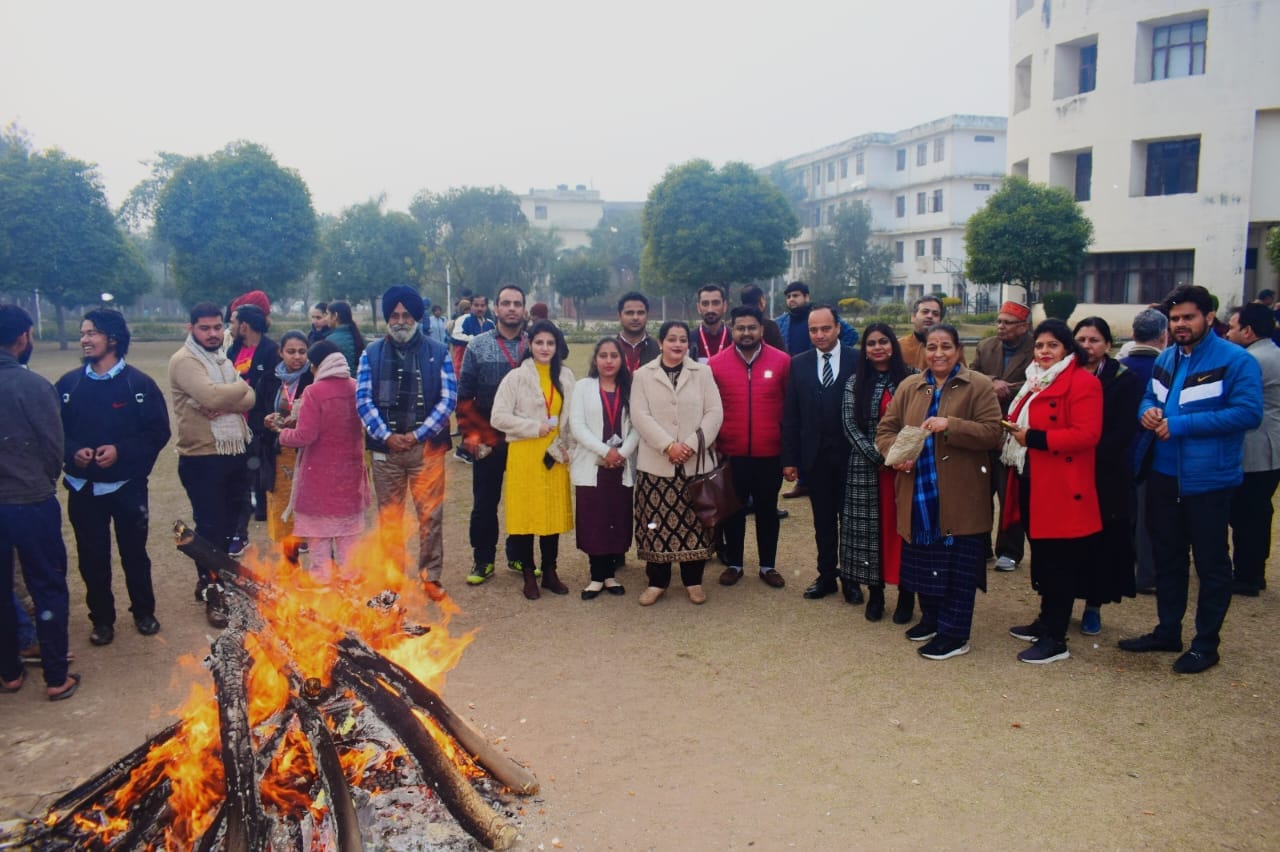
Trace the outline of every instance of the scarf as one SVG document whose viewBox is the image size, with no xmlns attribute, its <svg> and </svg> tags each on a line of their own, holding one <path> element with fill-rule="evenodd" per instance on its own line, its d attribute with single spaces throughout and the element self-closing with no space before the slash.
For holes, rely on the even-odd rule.
<svg viewBox="0 0 1280 852">
<path fill-rule="evenodd" d="M 1068 355 L 1047 369 L 1041 368 L 1034 360 L 1026 369 L 1026 380 L 1010 405 L 1010 419 L 1023 428 L 1028 428 L 1030 401 L 1041 392 L 1049 387 L 1075 361 L 1075 355 Z M 1001 461 L 1008 467 L 1016 468 L 1019 474 L 1024 473 L 1027 449 L 1006 433 L 1001 451 Z"/>
<path fill-rule="evenodd" d="M 217 414 L 209 420 L 218 455 L 236 455 L 245 453 L 250 435 L 247 423 L 241 414 L 230 412 Z M 184 345 L 205 367 L 211 382 L 215 384 L 231 384 L 242 380 L 229 360 L 220 351 L 211 353 L 195 342 L 192 336 L 188 335 Z M 192 400 L 191 405 L 199 405 Z"/>
<path fill-rule="evenodd" d="M 306 361 L 297 371 L 289 371 L 282 359 L 275 367 L 274 374 L 281 384 L 281 388 L 277 393 L 274 403 L 274 410 L 283 411 L 281 403 L 288 399 L 287 392 L 295 387 L 310 367 Z"/>
<path fill-rule="evenodd" d="M 912 544 L 930 546 L 942 539 L 940 520 L 937 469 L 935 457 L 935 443 L 936 433 L 930 432 L 926 438 L 921 454 L 915 465 L 916 474 L 913 491 Z M 942 384 L 937 383 L 932 371 L 925 371 L 926 382 L 930 389 L 931 401 L 925 419 L 937 416 L 945 384 L 957 375 L 960 366 L 957 362 Z"/>
<path fill-rule="evenodd" d="M 387 335 L 378 363 L 370 365 L 373 371 L 374 403 L 393 433 L 411 432 L 428 417 L 428 407 L 423 396 L 422 380 L 419 374 L 419 357 L 423 338 L 420 325 L 408 342 L 399 343 Z"/>
</svg>

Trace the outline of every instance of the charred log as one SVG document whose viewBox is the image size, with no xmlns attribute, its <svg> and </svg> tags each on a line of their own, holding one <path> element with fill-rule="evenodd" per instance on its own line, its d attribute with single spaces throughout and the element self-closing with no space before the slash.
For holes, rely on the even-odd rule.
<svg viewBox="0 0 1280 852">
<path fill-rule="evenodd" d="M 215 641 L 209 665 L 219 695 L 218 708 L 227 804 L 227 850 L 261 852 L 267 848 L 269 831 L 262 809 L 249 721 L 247 681 L 251 665 L 250 657 L 244 647 L 244 634 L 236 630 L 227 630 Z"/>
<path fill-rule="evenodd" d="M 332 810 L 337 830 L 337 841 L 339 852 L 360 852 L 365 848 L 356 814 L 356 809 L 344 776 L 337 749 L 323 718 L 317 710 L 305 701 L 293 697 L 289 705 L 297 714 L 314 753 L 321 781 L 333 804 Z"/>
</svg>

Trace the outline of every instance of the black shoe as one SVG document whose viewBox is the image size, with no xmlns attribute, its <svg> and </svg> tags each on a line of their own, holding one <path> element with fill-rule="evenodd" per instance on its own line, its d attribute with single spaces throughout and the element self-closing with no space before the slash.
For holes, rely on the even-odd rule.
<svg viewBox="0 0 1280 852">
<path fill-rule="evenodd" d="M 918 653 L 923 657 L 934 660 L 943 660 L 969 653 L 970 647 L 967 640 L 950 637 L 937 636 L 926 644 L 918 649 Z"/>
<path fill-rule="evenodd" d="M 897 602 L 892 618 L 893 623 L 900 625 L 909 624 L 913 618 L 915 597 L 914 592 L 899 590 Z"/>
<path fill-rule="evenodd" d="M 113 625 L 107 624 L 99 624 L 94 626 L 90 636 L 90 643 L 96 646 L 103 646 L 111 644 L 114 639 L 114 630 Z"/>
<path fill-rule="evenodd" d="M 883 588 L 870 588 L 866 605 L 865 614 L 865 618 L 871 622 L 879 622 L 883 617 L 885 606 Z"/>
<path fill-rule="evenodd" d="M 1065 642 L 1059 642 L 1046 636 L 1041 636 L 1032 646 L 1024 650 L 1017 655 L 1018 660 L 1026 663 L 1037 664 L 1045 664 L 1070 658 L 1069 650 Z"/>
<path fill-rule="evenodd" d="M 156 618 L 152 615 L 145 615 L 143 616 L 136 616 L 134 619 L 136 628 L 141 635 L 150 636 L 159 632 L 160 628 L 160 624 Z"/>
<path fill-rule="evenodd" d="M 864 597 L 860 585 L 855 583 L 843 583 L 842 590 L 845 601 L 852 605 L 861 605 L 864 601 Z"/>
<path fill-rule="evenodd" d="M 585 589 L 581 590 L 581 600 L 593 600 L 601 594 L 602 589 Z"/>
<path fill-rule="evenodd" d="M 1010 635 L 1014 638 L 1033 643 L 1039 641 L 1045 632 L 1043 627 L 1038 619 L 1026 625 L 1010 627 L 1009 631 Z"/>
<path fill-rule="evenodd" d="M 604 585 L 604 591 L 610 595 L 619 596 L 625 595 L 625 587 L 621 583 L 614 585 Z"/>
<path fill-rule="evenodd" d="M 1144 595 L 1156 595 L 1156 588 L 1153 586 L 1139 586 L 1136 590 L 1137 594 Z"/>
<path fill-rule="evenodd" d="M 1202 672 L 1218 664 L 1220 657 L 1216 652 L 1202 652 L 1194 650 L 1190 650 L 1178 658 L 1172 666 L 1173 672 L 1181 674 L 1194 674 Z"/>
<path fill-rule="evenodd" d="M 209 625 L 219 629 L 225 628 L 229 622 L 229 618 L 226 609 L 221 586 L 217 584 L 209 584 L 204 591 L 204 599 L 206 603 L 206 618 Z"/>
<path fill-rule="evenodd" d="M 778 520 L 789 518 L 789 510 L 783 509 L 778 509 L 776 513 Z"/>
<path fill-rule="evenodd" d="M 921 620 L 921 622 L 905 631 L 905 636 L 912 641 L 927 641 L 933 639 L 937 634 L 937 628 L 936 624 Z"/>
<path fill-rule="evenodd" d="M 1119 640 L 1118 646 L 1121 650 L 1140 653 L 1149 652 L 1178 652 L 1182 651 L 1183 646 L 1180 640 L 1168 640 L 1158 637 L 1153 632 L 1138 637 Z"/>
<path fill-rule="evenodd" d="M 837 591 L 837 585 L 836 580 L 820 577 L 806 588 L 803 594 L 803 598 L 814 600 L 823 598 Z"/>
<path fill-rule="evenodd" d="M 1260 589 L 1254 584 L 1239 580 L 1233 581 L 1232 594 L 1237 596 L 1256 597 L 1260 596 Z"/>
</svg>

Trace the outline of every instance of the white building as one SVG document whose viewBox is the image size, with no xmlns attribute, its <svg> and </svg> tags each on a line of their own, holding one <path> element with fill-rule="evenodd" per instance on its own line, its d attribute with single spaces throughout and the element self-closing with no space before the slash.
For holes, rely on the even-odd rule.
<svg viewBox="0 0 1280 852">
<path fill-rule="evenodd" d="M 1199 283 L 1217 294 L 1225 308 L 1251 298 L 1258 289 L 1276 286 L 1261 249 L 1266 226 L 1280 222 L 1280 3 L 1275 0 L 1129 0 L 1105 3 L 1082 0 L 1011 0 L 1010 65 L 1013 77 L 1008 146 L 1009 173 L 1072 190 L 1095 227 L 1095 241 L 1081 277 L 1063 285 L 1093 304 L 1143 304 L 1158 300 L 1179 283 Z"/>
<path fill-rule="evenodd" d="M 564 183 L 553 189 L 531 189 L 527 195 L 520 196 L 521 209 L 532 227 L 544 229 L 554 228 L 562 240 L 562 248 L 571 250 L 590 246 L 589 233 L 600 221 L 604 214 L 605 203 L 601 199 L 599 191 L 590 189 L 580 184 L 571 189 Z"/>
<path fill-rule="evenodd" d="M 866 134 L 782 161 L 781 166 L 805 190 L 803 230 L 791 244 L 792 258 L 789 278 L 802 278 L 811 265 L 814 237 L 833 219 L 840 206 L 857 200 L 870 206 L 874 231 L 895 253 L 889 298 L 909 301 L 930 291 L 964 298 L 964 227 L 969 216 L 984 205 L 991 192 L 999 189 L 1004 172 L 1006 120 L 1002 117 L 953 115 L 895 133 Z"/>
</svg>

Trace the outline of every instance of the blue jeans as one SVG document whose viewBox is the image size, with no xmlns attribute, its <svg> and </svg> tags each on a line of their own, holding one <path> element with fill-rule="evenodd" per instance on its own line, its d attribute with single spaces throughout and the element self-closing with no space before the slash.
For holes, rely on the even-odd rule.
<svg viewBox="0 0 1280 852">
<path fill-rule="evenodd" d="M 69 597 L 67 583 L 67 557 L 61 534 L 61 508 L 55 496 L 38 503 L 0 505 L 0 677 L 11 682 L 21 675 L 23 667 L 18 653 L 20 649 L 13 577 L 14 565 L 13 552 L 17 550 L 27 588 L 33 599 L 37 613 L 36 634 L 40 644 L 44 680 L 48 687 L 61 687 L 67 679 Z"/>
</svg>

